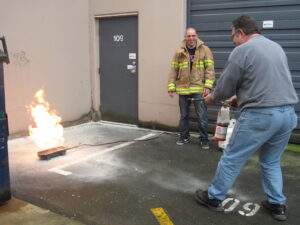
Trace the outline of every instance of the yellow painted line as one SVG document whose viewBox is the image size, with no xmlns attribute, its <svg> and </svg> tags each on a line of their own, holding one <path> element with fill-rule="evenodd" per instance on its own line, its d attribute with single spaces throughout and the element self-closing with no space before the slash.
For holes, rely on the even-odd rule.
<svg viewBox="0 0 300 225">
<path fill-rule="evenodd" d="M 170 220 L 168 215 L 164 209 L 162 208 L 151 208 L 152 213 L 153 213 L 160 225 L 174 225 L 172 221 Z"/>
</svg>

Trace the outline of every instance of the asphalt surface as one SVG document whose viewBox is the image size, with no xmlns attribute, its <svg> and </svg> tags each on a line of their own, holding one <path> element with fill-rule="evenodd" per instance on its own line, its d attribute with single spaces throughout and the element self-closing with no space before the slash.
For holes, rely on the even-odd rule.
<svg viewBox="0 0 300 225">
<path fill-rule="evenodd" d="M 300 218 L 299 212 L 300 202 L 300 153 L 286 151 L 283 157 L 282 163 L 284 178 L 284 191 L 288 199 L 287 210 L 289 219 L 285 222 L 277 222 L 260 206 L 260 202 L 266 198 L 262 190 L 260 170 L 256 154 L 249 160 L 239 176 L 228 196 L 225 213 L 217 213 L 197 204 L 193 196 L 196 189 L 207 189 L 214 175 L 217 164 L 222 152 L 218 150 L 217 143 L 212 143 L 211 150 L 201 150 L 195 136 L 191 143 L 181 146 L 175 144 L 177 136 L 159 131 L 142 129 L 131 126 L 124 126 L 101 122 L 81 124 L 77 126 L 65 128 L 65 145 L 69 147 L 80 146 L 67 151 L 65 156 L 60 156 L 47 160 L 41 160 L 36 156 L 39 150 L 29 137 L 18 138 L 9 141 L 9 150 L 11 185 L 13 196 L 50 211 L 73 219 L 88 225 L 220 225 L 268 225 L 279 224 L 298 225 Z M 131 141 L 140 138 L 147 140 Z"/>
</svg>

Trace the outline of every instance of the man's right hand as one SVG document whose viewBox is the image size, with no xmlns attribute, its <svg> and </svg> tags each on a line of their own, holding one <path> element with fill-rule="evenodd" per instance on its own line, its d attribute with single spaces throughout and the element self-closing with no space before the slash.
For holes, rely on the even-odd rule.
<svg viewBox="0 0 300 225">
<path fill-rule="evenodd" d="M 174 91 L 168 91 L 169 96 L 172 98 L 174 97 Z"/>
<path fill-rule="evenodd" d="M 233 107 L 237 107 L 238 106 L 237 103 L 237 96 L 235 95 L 233 96 L 229 99 L 229 101 L 231 106 Z"/>
</svg>

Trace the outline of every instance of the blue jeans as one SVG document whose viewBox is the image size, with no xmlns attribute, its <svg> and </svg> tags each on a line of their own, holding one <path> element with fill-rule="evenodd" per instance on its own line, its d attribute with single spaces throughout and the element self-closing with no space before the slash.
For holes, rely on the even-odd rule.
<svg viewBox="0 0 300 225">
<path fill-rule="evenodd" d="M 180 131 L 180 135 L 185 138 L 190 136 L 189 135 L 189 109 L 191 102 L 190 98 L 198 99 L 202 99 L 203 100 L 193 100 L 194 104 L 195 110 L 197 117 L 199 136 L 200 141 L 208 141 L 208 134 L 207 129 L 208 125 L 207 112 L 207 107 L 203 99 L 203 94 L 192 94 L 190 95 L 179 95 L 179 99 L 180 113 L 181 115 L 179 125 Z"/>
<path fill-rule="evenodd" d="M 282 174 L 280 164 L 280 158 L 288 143 L 292 130 L 297 126 L 297 118 L 293 106 L 288 105 L 279 107 L 265 108 L 259 108 L 245 109 L 241 114 L 237 122 L 228 145 L 218 164 L 217 170 L 214 178 L 208 190 L 209 198 L 224 200 L 228 191 L 232 186 L 240 171 L 250 156 L 257 151 L 259 151 L 259 160 L 262 171 L 262 181 L 264 191 L 268 197 L 268 202 L 276 204 L 285 204 L 286 198 L 283 193 L 283 187 Z"/>
</svg>

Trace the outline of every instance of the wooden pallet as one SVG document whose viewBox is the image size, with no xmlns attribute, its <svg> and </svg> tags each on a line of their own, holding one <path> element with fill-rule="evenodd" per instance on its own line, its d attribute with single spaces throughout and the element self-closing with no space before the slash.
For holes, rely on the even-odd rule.
<svg viewBox="0 0 300 225">
<path fill-rule="evenodd" d="M 57 147 L 52 148 L 45 150 L 41 151 L 40 150 L 37 154 L 41 160 L 48 160 L 52 158 L 57 156 L 61 156 L 66 154 L 66 150 L 69 148 L 65 146 L 59 146 Z"/>
</svg>

